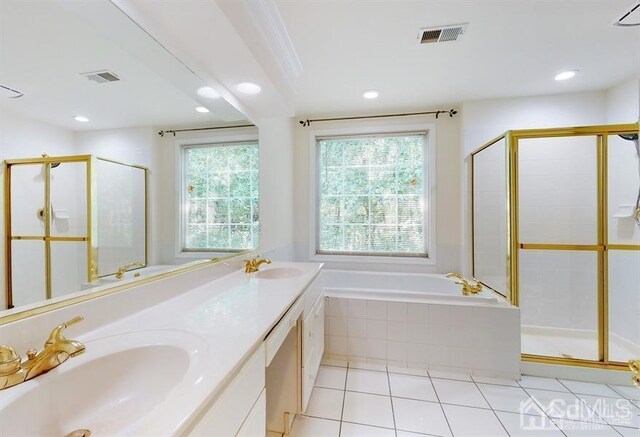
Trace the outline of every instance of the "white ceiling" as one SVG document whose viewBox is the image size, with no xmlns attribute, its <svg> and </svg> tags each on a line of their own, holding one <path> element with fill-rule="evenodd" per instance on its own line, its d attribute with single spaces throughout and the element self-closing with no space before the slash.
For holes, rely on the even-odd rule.
<svg viewBox="0 0 640 437">
<path fill-rule="evenodd" d="M 297 114 L 328 114 L 421 109 L 473 100 L 606 89 L 627 78 L 640 75 L 640 27 L 621 28 L 610 25 L 630 4 L 632 0 L 489 0 L 355 1 L 275 0 L 304 70 L 296 82 L 295 108 Z M 467 31 L 458 42 L 419 45 L 417 39 L 419 28 L 469 22 Z M 555 82 L 553 76 L 564 69 L 580 69 L 580 74 L 570 81 Z M 382 95 L 374 102 L 362 99 L 362 90 L 379 89 Z"/>
<path fill-rule="evenodd" d="M 0 98 L 0 106 L 6 110 L 71 130 L 86 130 L 140 126 L 153 126 L 164 128 L 233 124 L 245 122 L 245 117 L 222 98 L 213 100 L 198 97 L 194 91 L 205 83 L 156 42 L 108 0 L 94 0 L 90 2 L 25 2 L 2 0 L 0 6 L 0 83 L 23 92 L 24 96 L 17 99 Z M 98 84 L 88 80 L 79 73 L 109 69 L 120 76 L 121 82 Z M 76 114 L 90 118 L 90 123 L 79 123 L 72 119 Z M 207 106 L 212 112 L 206 114 L 197 113 L 194 108 L 199 105 Z"/>
</svg>

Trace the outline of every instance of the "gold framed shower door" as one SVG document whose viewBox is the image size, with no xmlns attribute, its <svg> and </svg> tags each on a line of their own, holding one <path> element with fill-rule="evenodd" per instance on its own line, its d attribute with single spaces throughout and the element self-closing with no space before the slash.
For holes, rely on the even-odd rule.
<svg viewBox="0 0 640 437">
<path fill-rule="evenodd" d="M 100 276 L 98 268 L 97 210 L 97 164 L 98 160 L 143 170 L 145 177 L 145 243 L 144 264 L 148 265 L 149 204 L 149 193 L 148 168 L 92 155 L 75 155 L 67 156 L 15 159 L 9 159 L 4 161 L 5 255 L 5 289 L 7 309 L 13 308 L 12 271 L 12 241 L 44 241 L 44 253 L 45 300 L 52 299 L 52 275 L 51 242 L 85 242 L 87 255 L 86 276 L 88 282 L 97 280 Z M 86 168 L 86 212 L 87 220 L 86 235 L 70 236 L 57 236 L 51 235 L 51 171 L 52 165 L 58 163 L 84 163 Z M 43 209 L 44 235 L 12 235 L 12 217 L 11 210 L 12 188 L 11 171 L 13 167 L 21 165 L 44 165 L 44 204 Z"/>
<path fill-rule="evenodd" d="M 612 135 L 627 134 L 638 134 L 639 124 L 617 124 L 576 127 L 518 130 L 510 130 L 488 142 L 471 153 L 471 203 L 472 275 L 476 277 L 475 252 L 475 237 L 474 160 L 477 154 L 505 139 L 505 152 L 506 180 L 505 195 L 507 215 L 507 257 L 506 261 L 509 290 L 495 290 L 492 286 L 487 286 L 502 295 L 515 306 L 520 306 L 519 250 L 543 250 L 558 251 L 567 250 L 596 252 L 597 259 L 598 356 L 598 360 L 527 354 L 522 354 L 522 359 L 526 361 L 549 364 L 558 364 L 605 368 L 624 369 L 628 366 L 626 362 L 610 361 L 609 356 L 609 307 L 608 252 L 612 250 L 640 250 L 640 244 L 609 244 L 608 215 L 608 137 Z M 597 140 L 597 244 L 549 244 L 544 242 L 524 243 L 519 242 L 519 196 L 518 154 L 519 140 L 526 139 L 560 137 L 574 137 L 577 136 L 594 136 Z M 480 276 L 479 281 L 486 285 Z"/>
</svg>

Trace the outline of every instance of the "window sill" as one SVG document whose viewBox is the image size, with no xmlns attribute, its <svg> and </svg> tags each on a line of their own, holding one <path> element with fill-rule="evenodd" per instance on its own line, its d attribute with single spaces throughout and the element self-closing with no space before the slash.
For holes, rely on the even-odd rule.
<svg viewBox="0 0 640 437">
<path fill-rule="evenodd" d="M 219 258 L 233 256 L 238 255 L 245 252 L 244 250 L 240 252 L 179 252 L 176 254 L 176 258 L 191 259 L 204 259 Z M 247 249 L 246 251 L 250 251 L 254 249 Z"/>
<path fill-rule="evenodd" d="M 435 258 L 423 257 L 382 256 L 352 255 L 347 255 L 321 254 L 313 253 L 309 256 L 310 261 L 327 262 L 365 263 L 380 264 L 393 264 L 416 265 L 422 265 L 431 266 L 436 265 Z"/>
</svg>

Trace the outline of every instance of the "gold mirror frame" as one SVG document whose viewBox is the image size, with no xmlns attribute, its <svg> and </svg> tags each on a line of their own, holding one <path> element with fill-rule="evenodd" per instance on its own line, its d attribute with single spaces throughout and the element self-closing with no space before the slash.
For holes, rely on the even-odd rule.
<svg viewBox="0 0 640 437">
<path fill-rule="evenodd" d="M 223 262 L 235 262 L 246 257 L 250 257 L 253 252 L 257 252 L 257 249 L 252 249 L 235 255 L 223 258 L 215 258 L 208 260 L 200 260 L 189 263 L 187 265 L 177 266 L 175 269 L 155 275 L 151 275 L 140 278 L 132 279 L 125 283 L 114 286 L 110 284 L 98 287 L 102 289 L 76 296 L 64 298 L 62 296 L 60 301 L 48 303 L 31 308 L 12 310 L 4 310 L 9 313 L 5 315 L 0 314 L 0 326 L 20 320 L 66 307 L 120 292 L 129 289 L 176 276 Z"/>
<path fill-rule="evenodd" d="M 148 194 L 149 184 L 149 172 L 146 167 L 128 164 L 113 160 L 92 155 L 76 155 L 70 156 L 17 159 L 4 160 L 4 189 L 6 266 L 7 272 L 5 283 L 8 304 L 10 302 L 11 276 L 9 272 L 11 260 L 11 221 L 9 217 L 11 196 L 10 190 L 11 166 L 18 165 L 29 165 L 78 162 L 86 163 L 87 181 L 87 236 L 82 238 L 87 244 L 87 259 L 89 276 L 92 280 L 97 278 L 95 267 L 97 260 L 96 229 L 97 209 L 95 199 L 97 187 L 95 166 L 98 160 L 102 160 L 141 169 L 145 172 L 145 231 L 146 235 L 145 264 L 147 264 L 149 240 L 149 198 Z M 100 286 L 94 291 L 85 291 L 79 290 L 68 295 L 55 298 L 51 302 L 45 301 L 29 304 L 19 307 L 0 311 L 0 325 L 6 324 L 33 316 L 112 294 L 131 288 L 175 276 L 222 262 L 235 261 L 259 250 L 258 248 L 252 248 L 222 258 L 198 259 L 157 274 L 127 280 L 120 284 L 107 284 Z"/>
</svg>

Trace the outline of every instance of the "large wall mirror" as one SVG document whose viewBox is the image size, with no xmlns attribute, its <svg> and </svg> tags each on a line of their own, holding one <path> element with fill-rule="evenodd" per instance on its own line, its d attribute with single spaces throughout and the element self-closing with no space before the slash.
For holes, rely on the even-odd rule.
<svg viewBox="0 0 640 437">
<path fill-rule="evenodd" d="M 256 128 L 240 113 L 108 0 L 85 2 L 0 2 L 0 158 L 3 162 L 2 243 L 0 247 L 0 317 L 64 302 L 72 298 L 95 295 L 122 285 L 255 249 L 259 243 L 258 193 L 258 133 Z"/>
</svg>

